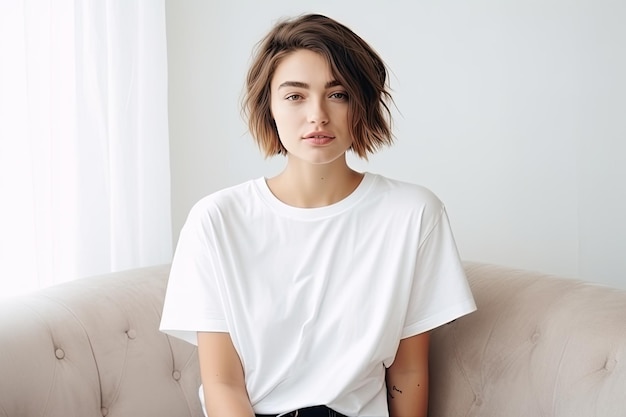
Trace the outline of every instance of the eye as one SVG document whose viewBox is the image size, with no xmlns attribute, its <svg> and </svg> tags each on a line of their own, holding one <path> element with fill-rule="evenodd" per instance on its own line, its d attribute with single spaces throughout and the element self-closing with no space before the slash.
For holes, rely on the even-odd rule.
<svg viewBox="0 0 626 417">
<path fill-rule="evenodd" d="M 285 100 L 292 101 L 298 101 L 302 99 L 303 97 L 299 94 L 292 94 L 285 97 Z"/>
<path fill-rule="evenodd" d="M 347 101 L 348 97 L 347 93 L 343 92 L 335 92 L 330 95 L 330 98 L 342 101 Z"/>
</svg>

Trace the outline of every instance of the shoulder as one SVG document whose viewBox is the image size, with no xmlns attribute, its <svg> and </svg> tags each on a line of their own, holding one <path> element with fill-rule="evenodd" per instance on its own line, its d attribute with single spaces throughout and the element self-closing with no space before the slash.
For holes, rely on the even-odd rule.
<svg viewBox="0 0 626 417">
<path fill-rule="evenodd" d="M 234 216 L 241 211 L 244 210 L 258 200 L 254 197 L 258 195 L 258 187 L 257 183 L 263 179 L 254 179 L 216 191 L 198 200 L 192 207 L 188 215 L 188 221 L 198 221 L 202 222 L 216 216 L 221 216 L 226 212 L 230 216 Z"/>
<path fill-rule="evenodd" d="M 424 214 L 437 216 L 445 209 L 442 201 L 433 191 L 422 185 L 390 178 L 377 174 L 371 174 L 375 177 L 373 182 L 374 194 L 387 204 L 397 208 L 420 212 Z"/>
</svg>

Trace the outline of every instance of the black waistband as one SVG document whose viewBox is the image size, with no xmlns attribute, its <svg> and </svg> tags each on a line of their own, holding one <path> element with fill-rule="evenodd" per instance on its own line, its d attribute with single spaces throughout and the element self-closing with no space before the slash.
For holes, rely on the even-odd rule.
<svg viewBox="0 0 626 417">
<path fill-rule="evenodd" d="M 335 411 L 328 407 L 324 406 L 313 406 L 292 411 L 288 413 L 275 415 L 256 414 L 256 417 L 275 417 L 279 416 L 284 417 L 348 417 Z"/>
</svg>

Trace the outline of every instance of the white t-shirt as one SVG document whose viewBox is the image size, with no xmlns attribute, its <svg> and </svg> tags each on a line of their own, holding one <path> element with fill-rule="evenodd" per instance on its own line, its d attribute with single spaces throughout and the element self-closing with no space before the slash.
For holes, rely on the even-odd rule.
<svg viewBox="0 0 626 417">
<path fill-rule="evenodd" d="M 319 208 L 297 208 L 284 204 L 271 193 L 263 177 L 209 195 L 194 205 L 182 230 L 172 265 L 160 329 L 197 345 L 197 331 L 228 332 L 242 362 L 248 394 L 255 412 L 259 414 L 275 414 L 313 405 L 325 405 L 348 416 L 388 416 L 384 369 L 392 364 L 400 340 L 432 329 L 475 310 L 475 304 L 464 273 L 443 204 L 433 193 L 422 187 L 367 173 L 357 189 L 346 198 L 332 205 Z"/>
</svg>

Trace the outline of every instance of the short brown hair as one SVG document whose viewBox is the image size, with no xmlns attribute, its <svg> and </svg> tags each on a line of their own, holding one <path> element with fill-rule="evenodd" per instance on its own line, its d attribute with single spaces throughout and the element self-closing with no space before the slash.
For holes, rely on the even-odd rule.
<svg viewBox="0 0 626 417">
<path fill-rule="evenodd" d="M 384 145 L 390 145 L 393 141 L 391 129 L 391 113 L 387 104 L 392 98 L 388 90 L 386 65 L 375 51 L 365 41 L 344 25 L 326 16 L 315 14 L 307 14 L 299 17 L 278 22 L 268 34 L 257 44 L 256 53 L 247 75 L 246 86 L 242 109 L 248 120 L 249 130 L 266 157 L 270 157 L 279 154 L 286 154 L 286 150 L 280 141 L 276 127 L 270 111 L 270 82 L 279 63 L 291 52 L 301 49 L 311 50 L 323 56 L 329 64 L 334 77 L 346 89 L 349 100 L 349 121 L 353 138 L 352 150 L 361 158 L 367 159 L 368 153 L 373 153 Z"/>
</svg>

